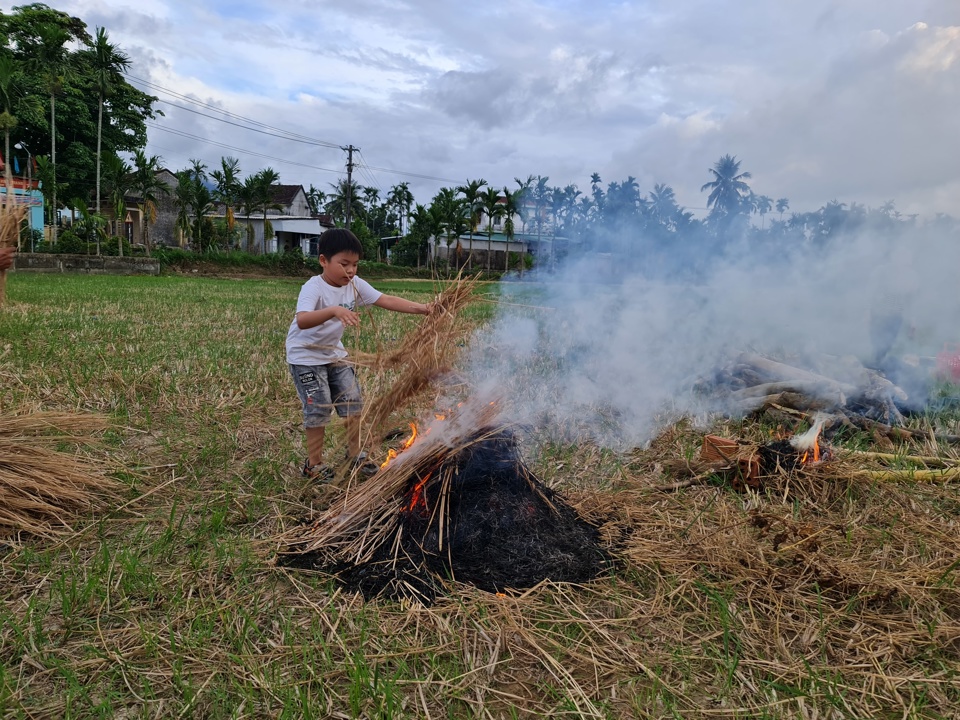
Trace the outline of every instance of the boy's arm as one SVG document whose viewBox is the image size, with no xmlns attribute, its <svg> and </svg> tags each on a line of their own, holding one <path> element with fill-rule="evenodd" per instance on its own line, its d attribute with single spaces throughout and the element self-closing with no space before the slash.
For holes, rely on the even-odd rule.
<svg viewBox="0 0 960 720">
<path fill-rule="evenodd" d="M 329 307 L 311 311 L 301 311 L 296 314 L 296 319 L 298 327 L 302 330 L 316 327 L 334 318 L 338 318 L 345 326 L 358 326 L 360 322 L 360 316 L 347 308 L 338 306 Z"/>
<path fill-rule="evenodd" d="M 410 314 L 416 314 L 429 315 L 433 310 L 433 303 L 427 304 L 420 303 L 396 296 L 383 294 L 373 304 L 378 307 L 391 311 Z"/>
</svg>

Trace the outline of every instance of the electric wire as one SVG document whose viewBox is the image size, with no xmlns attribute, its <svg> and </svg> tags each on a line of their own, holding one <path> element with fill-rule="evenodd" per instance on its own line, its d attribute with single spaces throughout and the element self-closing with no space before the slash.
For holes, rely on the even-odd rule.
<svg viewBox="0 0 960 720">
<path fill-rule="evenodd" d="M 166 100 L 158 99 L 177 108 L 189 111 L 208 118 L 255 132 L 323 147 L 344 150 L 344 145 L 314 138 L 270 125 L 192 98 L 142 78 L 128 74 L 125 76 L 154 90 L 167 94 L 182 101 L 219 113 L 227 117 L 259 127 L 249 127 L 196 111 Z M 455 183 L 460 181 L 447 178 L 375 166 L 364 162 L 363 167 L 370 171 L 374 171 L 433 181 Z M 233 149 L 239 152 L 247 152 L 252 155 L 290 164 L 308 167 L 315 167 L 294 161 L 288 161 L 236 148 L 231 148 L 203 138 L 193 136 L 192 139 Z M 157 125 L 156 128 L 174 133 L 184 132 Z M 318 168 L 325 171 L 333 171 L 327 168 Z M 340 170 L 335 172 L 344 173 Z M 185 137 L 190 137 L 188 133 Z"/>
</svg>

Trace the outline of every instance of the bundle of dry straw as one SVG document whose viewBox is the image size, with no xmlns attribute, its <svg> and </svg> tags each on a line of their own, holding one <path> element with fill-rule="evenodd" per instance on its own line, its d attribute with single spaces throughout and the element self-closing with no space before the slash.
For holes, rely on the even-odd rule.
<svg viewBox="0 0 960 720">
<path fill-rule="evenodd" d="M 353 363 L 378 371 L 393 370 L 397 375 L 388 390 L 366 404 L 360 421 L 365 434 L 363 441 L 366 446 L 381 438 L 390 415 L 399 409 L 408 407 L 413 400 L 427 390 L 439 378 L 449 371 L 462 343 L 463 323 L 458 321 L 460 310 L 477 299 L 476 290 L 480 276 L 466 278 L 459 276 L 434 300 L 435 311 L 424 318 L 415 330 L 406 336 L 394 350 L 381 354 L 353 353 Z"/>
<path fill-rule="evenodd" d="M 100 415 L 44 412 L 25 412 L 11 415 L 0 415 L 0 536 L 10 536 L 25 532 L 33 535 L 50 536 L 70 529 L 70 520 L 79 513 L 96 508 L 104 500 L 114 495 L 118 488 L 117 483 L 106 476 L 103 463 L 94 464 L 75 455 L 56 449 L 64 443 L 87 444 L 94 440 L 94 434 L 108 428 L 107 419 Z"/>
</svg>

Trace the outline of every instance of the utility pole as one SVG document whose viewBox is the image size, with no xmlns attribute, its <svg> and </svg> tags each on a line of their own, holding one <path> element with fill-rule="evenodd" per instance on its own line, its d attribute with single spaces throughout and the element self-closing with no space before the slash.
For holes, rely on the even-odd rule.
<svg viewBox="0 0 960 720">
<path fill-rule="evenodd" d="M 353 159 L 353 152 L 361 150 L 351 145 L 346 147 L 340 148 L 348 153 L 347 171 L 345 224 L 348 231 L 351 227 L 352 215 L 352 181 Z"/>
</svg>

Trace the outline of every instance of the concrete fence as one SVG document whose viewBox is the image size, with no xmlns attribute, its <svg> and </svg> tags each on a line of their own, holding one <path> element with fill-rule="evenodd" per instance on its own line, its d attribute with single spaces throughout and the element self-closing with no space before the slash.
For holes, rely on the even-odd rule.
<svg viewBox="0 0 960 720">
<path fill-rule="evenodd" d="M 14 256 L 13 270 L 18 271 L 32 272 L 131 275 L 160 275 L 160 263 L 157 259 L 145 257 L 127 257 L 37 253 L 19 253 Z"/>
</svg>

